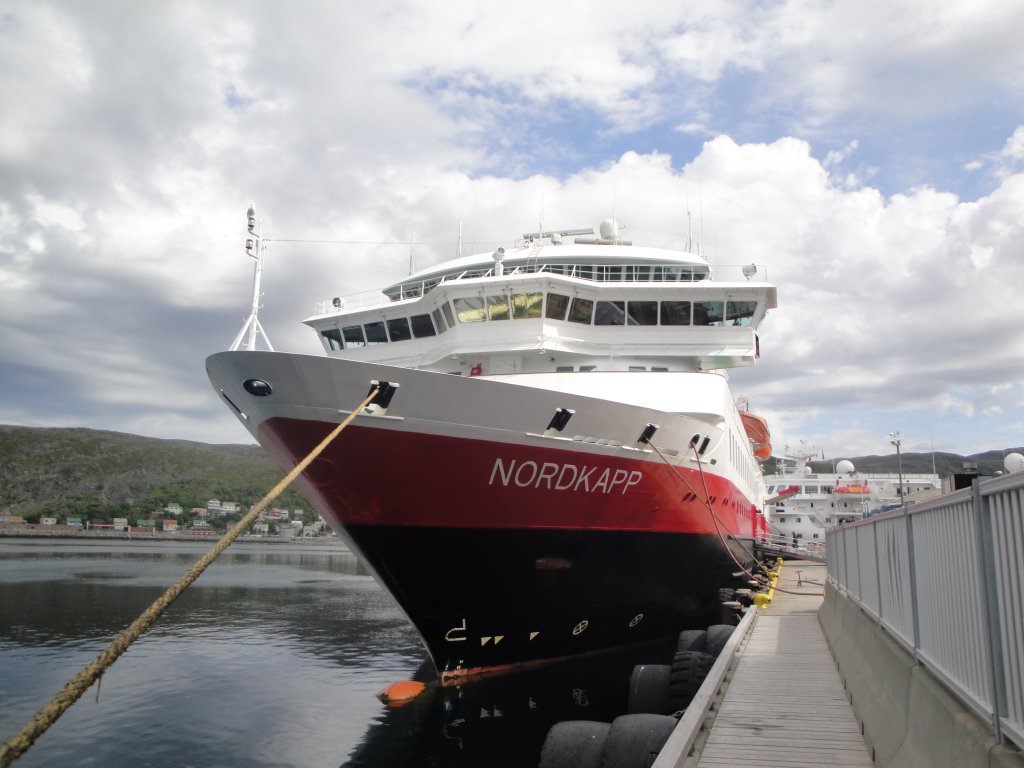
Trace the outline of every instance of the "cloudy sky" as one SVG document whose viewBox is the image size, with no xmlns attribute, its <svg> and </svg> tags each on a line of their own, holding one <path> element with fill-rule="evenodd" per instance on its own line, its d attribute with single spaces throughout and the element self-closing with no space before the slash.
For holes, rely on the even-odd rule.
<svg viewBox="0 0 1024 768">
<path fill-rule="evenodd" d="M 734 391 L 770 420 L 777 452 L 806 440 L 830 457 L 892 452 L 886 433 L 899 429 L 905 450 L 970 452 L 1024 445 L 1024 341 L 1020 295 L 1024 274 L 1024 5 L 1016 0 L 656 1 L 382 2 L 171 2 L 0 0 L 0 424 L 86 427 L 218 443 L 251 441 L 205 381 L 204 358 L 229 346 L 248 314 L 253 262 L 244 255 L 245 209 L 254 201 L 268 242 L 261 319 L 276 349 L 320 353 L 313 331 L 300 324 L 319 299 L 375 288 L 407 273 L 454 256 L 460 224 L 467 245 L 505 243 L 537 227 L 589 227 L 614 213 L 636 243 L 681 246 L 691 230 L 713 264 L 763 263 L 779 289 L 779 306 L 761 328 L 762 362 L 733 376 Z"/>
</svg>

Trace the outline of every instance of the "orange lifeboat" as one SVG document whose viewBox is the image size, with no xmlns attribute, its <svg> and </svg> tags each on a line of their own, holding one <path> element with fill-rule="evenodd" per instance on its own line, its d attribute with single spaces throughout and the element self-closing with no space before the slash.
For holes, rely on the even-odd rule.
<svg viewBox="0 0 1024 768">
<path fill-rule="evenodd" d="M 835 488 L 835 493 L 854 494 L 871 494 L 871 488 L 865 485 L 849 485 Z"/>
<path fill-rule="evenodd" d="M 762 417 L 748 411 L 740 411 L 740 417 L 747 435 L 753 443 L 754 454 L 758 459 L 763 460 L 770 458 L 772 450 L 769 429 L 766 420 Z"/>
</svg>

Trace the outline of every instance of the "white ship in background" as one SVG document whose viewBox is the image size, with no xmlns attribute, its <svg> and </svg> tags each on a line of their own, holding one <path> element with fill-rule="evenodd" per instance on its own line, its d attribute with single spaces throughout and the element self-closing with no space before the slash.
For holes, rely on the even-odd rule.
<svg viewBox="0 0 1024 768">
<path fill-rule="evenodd" d="M 788 445 L 780 473 L 764 476 L 769 497 L 766 507 L 774 539 L 796 547 L 804 547 L 811 551 L 824 546 L 826 530 L 841 524 L 856 521 L 867 515 L 898 508 L 904 500 L 909 504 L 928 499 L 942 492 L 942 482 L 937 474 L 883 472 L 879 473 L 860 473 L 849 459 L 834 462 L 833 472 L 814 472 L 809 462 L 818 456 L 818 452 L 802 443 L 800 448 L 791 452 Z"/>
</svg>

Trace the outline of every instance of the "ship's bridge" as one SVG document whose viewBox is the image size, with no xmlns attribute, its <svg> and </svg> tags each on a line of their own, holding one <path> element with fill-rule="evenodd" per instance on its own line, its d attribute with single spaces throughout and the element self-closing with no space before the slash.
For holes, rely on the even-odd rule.
<svg viewBox="0 0 1024 768">
<path fill-rule="evenodd" d="M 618 239 L 592 238 L 590 242 L 563 244 L 549 236 L 542 241 L 527 239 L 516 248 L 454 260 L 417 273 L 374 294 L 340 298 L 321 304 L 318 313 L 304 322 L 316 330 L 329 355 L 470 375 L 609 370 L 691 371 L 719 369 L 753 364 L 759 352 L 756 329 L 768 310 L 776 306 L 776 288 L 764 281 L 764 269 L 753 264 L 712 269 L 700 256 L 663 249 L 634 247 Z"/>
</svg>

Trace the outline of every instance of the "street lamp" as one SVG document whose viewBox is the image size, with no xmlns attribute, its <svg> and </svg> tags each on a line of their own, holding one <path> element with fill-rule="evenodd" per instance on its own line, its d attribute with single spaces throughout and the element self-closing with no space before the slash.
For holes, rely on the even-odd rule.
<svg viewBox="0 0 1024 768">
<path fill-rule="evenodd" d="M 898 432 L 889 433 L 890 442 L 896 449 L 897 455 L 899 482 L 899 493 L 901 501 L 901 507 L 906 508 L 903 484 L 903 480 L 900 448 L 901 444 L 900 433 Z"/>
</svg>

